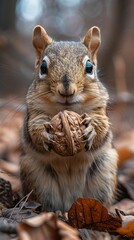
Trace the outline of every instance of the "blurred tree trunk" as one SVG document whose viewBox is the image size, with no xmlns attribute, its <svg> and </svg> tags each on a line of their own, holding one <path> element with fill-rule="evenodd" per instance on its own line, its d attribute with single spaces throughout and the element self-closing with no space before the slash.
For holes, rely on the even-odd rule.
<svg viewBox="0 0 134 240">
<path fill-rule="evenodd" d="M 3 29 L 3 31 L 11 29 L 13 30 L 15 27 L 15 22 L 16 18 L 15 13 L 16 4 L 17 0 L 1 0 L 0 3 L 0 28 L 1 32 Z"/>
<path fill-rule="evenodd" d="M 110 26 L 109 25 L 109 24 L 106 20 L 105 27 L 106 29 L 110 29 L 109 30 L 108 36 L 104 45 L 105 45 L 105 49 L 103 49 L 100 57 L 101 59 L 100 63 L 100 67 L 104 68 L 108 71 L 110 66 L 111 66 L 115 53 L 119 51 L 117 50 L 120 50 L 120 46 L 123 36 L 125 27 L 128 17 L 128 8 L 130 5 L 131 4 L 130 1 L 126 0 L 115 0 L 111 1 L 111 8 L 112 20 Z"/>
</svg>

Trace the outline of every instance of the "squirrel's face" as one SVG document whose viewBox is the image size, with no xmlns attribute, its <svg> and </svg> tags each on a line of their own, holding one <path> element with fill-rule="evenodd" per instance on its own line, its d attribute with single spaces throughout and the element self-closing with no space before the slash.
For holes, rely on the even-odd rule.
<svg viewBox="0 0 134 240">
<path fill-rule="evenodd" d="M 46 32 L 41 26 L 37 26 L 34 30 L 33 39 L 33 44 L 35 48 L 37 53 L 35 69 L 35 82 L 34 87 L 35 95 L 38 94 L 38 101 L 46 102 L 45 103 L 57 106 L 57 109 L 60 110 L 68 108 L 75 109 L 82 104 L 88 104 L 92 101 L 98 100 L 102 86 L 98 80 L 97 75 L 97 59 L 96 55 L 100 44 L 100 30 L 96 27 L 89 29 L 82 42 L 55 42 L 48 36 Z"/>
<path fill-rule="evenodd" d="M 91 61 L 88 55 L 88 49 L 82 43 L 70 42 L 54 42 L 47 47 L 44 52 L 37 71 L 38 80 L 42 85 L 45 84 L 52 93 L 51 98 L 52 101 L 62 105 L 71 105 L 79 103 L 83 100 L 83 96 L 87 90 L 91 82 L 97 81 L 96 71 L 96 67 L 95 63 Z"/>
</svg>

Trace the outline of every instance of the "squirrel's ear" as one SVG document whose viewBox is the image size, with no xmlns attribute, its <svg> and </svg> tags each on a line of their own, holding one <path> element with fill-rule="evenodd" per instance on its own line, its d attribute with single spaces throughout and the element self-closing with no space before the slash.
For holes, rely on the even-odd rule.
<svg viewBox="0 0 134 240">
<path fill-rule="evenodd" d="M 52 41 L 51 37 L 49 37 L 47 33 L 43 27 L 39 25 L 38 25 L 34 28 L 33 33 L 33 46 L 34 46 L 36 50 L 39 55 L 42 54 L 43 50 L 47 47 L 47 45 L 51 44 L 53 40 Z"/>
<path fill-rule="evenodd" d="M 94 54 L 96 54 L 99 48 L 101 42 L 101 38 L 100 29 L 98 27 L 94 26 L 95 27 L 90 28 L 84 37 L 83 42 L 88 49 L 89 49 L 93 58 Z"/>
</svg>

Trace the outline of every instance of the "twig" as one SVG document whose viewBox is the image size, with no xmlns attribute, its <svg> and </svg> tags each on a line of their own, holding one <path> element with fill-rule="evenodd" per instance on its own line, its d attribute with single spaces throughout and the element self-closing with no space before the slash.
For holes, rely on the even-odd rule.
<svg viewBox="0 0 134 240">
<path fill-rule="evenodd" d="M 17 203 L 13 209 L 13 210 L 9 218 L 10 219 L 11 219 L 13 214 L 14 214 L 15 209 L 25 198 L 25 200 L 21 207 L 20 208 L 19 212 L 17 213 L 21 213 L 20 212 L 24 206 L 31 194 L 32 194 L 33 190 L 30 190 L 32 191 L 25 196 Z"/>
</svg>

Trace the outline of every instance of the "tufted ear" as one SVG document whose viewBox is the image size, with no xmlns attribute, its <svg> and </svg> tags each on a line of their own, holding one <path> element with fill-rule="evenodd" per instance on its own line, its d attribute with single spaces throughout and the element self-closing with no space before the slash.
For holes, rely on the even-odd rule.
<svg viewBox="0 0 134 240">
<path fill-rule="evenodd" d="M 36 50 L 38 55 L 41 55 L 44 50 L 47 46 L 47 45 L 51 44 L 53 40 L 52 41 L 51 37 L 49 37 L 47 33 L 43 27 L 39 25 L 38 25 L 34 28 L 33 33 L 33 46 L 34 46 Z"/>
<path fill-rule="evenodd" d="M 83 42 L 87 48 L 88 48 L 90 52 L 92 57 L 93 57 L 93 59 L 96 54 L 99 48 L 101 42 L 101 38 L 100 29 L 98 27 L 94 26 L 95 27 L 90 28 L 86 34 L 83 39 Z"/>
</svg>

